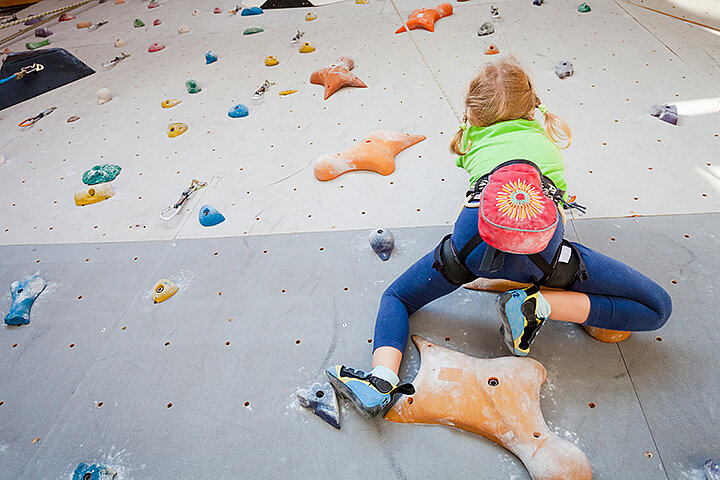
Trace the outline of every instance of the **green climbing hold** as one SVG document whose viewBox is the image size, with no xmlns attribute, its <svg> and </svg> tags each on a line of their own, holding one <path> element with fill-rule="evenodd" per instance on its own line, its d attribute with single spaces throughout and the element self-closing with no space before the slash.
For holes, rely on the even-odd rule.
<svg viewBox="0 0 720 480">
<path fill-rule="evenodd" d="M 139 19 L 135 19 L 134 22 L 134 27 L 136 28 L 140 28 L 145 26 L 144 22 L 143 21 Z"/>
<path fill-rule="evenodd" d="M 586 3 L 581 3 L 583 4 L 580 4 L 577 10 L 581 13 L 587 13 L 591 11 L 591 10 L 590 6 Z"/>
<path fill-rule="evenodd" d="M 119 174 L 121 170 L 121 166 L 109 164 L 105 164 L 103 165 L 97 165 L 88 170 L 83 174 L 82 181 L 88 185 L 92 185 L 109 182 L 115 179 Z"/>
<path fill-rule="evenodd" d="M 188 79 L 185 83 L 186 88 L 188 91 L 188 93 L 193 94 L 198 93 L 203 90 L 202 89 L 199 85 L 197 80 L 195 79 Z"/>
<path fill-rule="evenodd" d="M 261 27 L 248 27 L 243 33 L 243 35 L 249 35 L 262 32 L 265 30 Z"/>
<path fill-rule="evenodd" d="M 36 42 L 27 42 L 25 45 L 27 50 L 32 50 L 40 48 L 44 46 L 50 45 L 50 41 L 51 40 L 47 39 L 42 41 Z"/>
</svg>

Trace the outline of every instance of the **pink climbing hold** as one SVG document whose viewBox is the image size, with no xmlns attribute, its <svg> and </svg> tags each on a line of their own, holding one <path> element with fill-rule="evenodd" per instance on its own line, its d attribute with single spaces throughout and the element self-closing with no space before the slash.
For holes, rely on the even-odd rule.
<svg viewBox="0 0 720 480">
<path fill-rule="evenodd" d="M 214 14 L 218 14 L 222 13 L 222 9 L 218 7 L 216 7 L 213 11 Z"/>
<path fill-rule="evenodd" d="M 153 25 L 156 26 L 158 26 L 162 24 L 161 20 L 159 19 L 157 19 L 153 21 Z"/>
<path fill-rule="evenodd" d="M 153 52 L 157 52 L 165 48 L 165 45 L 161 43 L 157 42 L 152 44 L 151 44 L 149 48 L 148 47 L 148 52 L 153 53 Z"/>
</svg>

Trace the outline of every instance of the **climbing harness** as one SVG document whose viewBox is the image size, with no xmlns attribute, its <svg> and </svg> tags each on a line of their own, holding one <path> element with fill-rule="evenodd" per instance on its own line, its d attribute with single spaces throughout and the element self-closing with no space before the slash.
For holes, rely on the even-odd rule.
<svg viewBox="0 0 720 480">
<path fill-rule="evenodd" d="M 197 179 L 193 179 L 189 187 L 181 193 L 180 197 L 176 203 L 166 208 L 159 213 L 159 219 L 167 221 L 171 219 L 180 212 L 182 206 L 188 199 L 192 193 L 207 186 L 207 182 L 201 182 Z"/>
<path fill-rule="evenodd" d="M 88 26 L 88 30 L 96 30 L 103 26 L 104 25 L 109 23 L 109 21 L 106 21 L 104 20 L 100 22 L 89 27 Z"/>
<path fill-rule="evenodd" d="M 119 56 L 118 56 L 111 60 L 102 64 L 103 68 L 110 69 L 123 60 L 132 55 L 124 54 L 124 52 Z"/>
<path fill-rule="evenodd" d="M 290 41 L 291 45 L 292 44 L 298 43 L 298 42 L 305 32 L 302 32 L 298 29 L 296 34 Z"/>
<path fill-rule="evenodd" d="M 269 86 L 275 85 L 275 83 L 270 81 L 266 79 L 263 85 L 262 85 L 252 94 L 252 98 L 254 99 L 258 99 L 262 97 L 266 91 L 271 87 Z"/>
<path fill-rule="evenodd" d="M 466 259 L 478 246 L 485 242 L 486 248 L 478 270 L 482 273 L 492 273 L 500 271 L 503 267 L 506 252 L 492 246 L 478 233 L 459 251 L 451 239 L 452 233 L 445 236 L 435 250 L 433 268 L 441 272 L 448 281 L 456 285 L 462 285 L 479 278 L 466 265 Z M 581 282 L 589 278 L 582 256 L 576 247 L 570 242 L 563 239 L 554 253 L 552 261 L 548 263 L 539 253 L 523 253 L 544 273 L 540 279 L 532 278 L 533 284 L 556 288 L 566 288 L 576 280 Z M 504 167 L 516 164 L 529 164 L 536 167 L 533 163 L 523 160 L 512 160 L 499 165 L 492 171 L 478 179 L 472 189 L 467 192 L 465 208 L 479 208 L 480 223 L 485 230 L 489 224 L 488 238 L 497 237 L 497 231 L 507 230 L 504 234 L 511 234 L 511 230 L 517 230 L 517 235 L 549 234 L 554 233 L 556 223 L 539 230 L 533 230 L 529 225 L 527 229 L 520 230 L 500 225 L 487 218 L 482 210 L 483 191 L 491 181 L 490 176 Z M 541 174 L 539 170 L 543 193 L 558 208 L 568 209 L 573 208 L 583 212 L 586 208 L 574 202 L 574 196 L 569 203 L 563 199 L 564 191 L 556 187 L 551 179 Z M 498 209 L 506 208 L 505 213 L 509 213 L 513 210 L 510 204 L 502 206 L 497 204 Z M 520 191 L 521 203 L 526 202 L 528 193 Z M 507 198 L 507 189 L 503 189 Z M 516 183 L 522 183 L 520 178 Z"/>
<path fill-rule="evenodd" d="M 19 71 L 12 75 L 6 78 L 0 80 L 0 85 L 13 79 L 18 79 L 18 80 L 22 78 L 26 75 L 30 73 L 42 71 L 45 67 L 41 64 L 35 63 L 24 67 Z"/>
<path fill-rule="evenodd" d="M 37 121 L 53 112 L 58 107 L 50 107 L 44 111 L 34 117 L 27 118 L 17 125 L 22 128 L 25 127 L 29 127 L 35 124 Z"/>
</svg>

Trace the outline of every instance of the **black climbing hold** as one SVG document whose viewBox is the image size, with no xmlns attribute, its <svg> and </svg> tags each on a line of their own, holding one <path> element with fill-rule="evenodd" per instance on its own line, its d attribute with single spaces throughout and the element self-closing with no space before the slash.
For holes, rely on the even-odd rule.
<svg viewBox="0 0 720 480">
<path fill-rule="evenodd" d="M 543 0 L 533 0 L 533 5 L 537 6 L 541 6 L 543 4 Z"/>
<path fill-rule="evenodd" d="M 26 75 L 21 79 L 5 83 L 0 96 L 0 110 L 4 109 L 75 81 L 96 72 L 61 47 L 35 51 L 10 54 L 0 69 L 0 78 L 6 78 L 19 71 L 24 67 L 37 63 L 44 65 L 44 70 Z"/>
<path fill-rule="evenodd" d="M 312 410 L 317 415 L 335 428 L 340 429 L 339 409 L 337 396 L 335 391 L 329 382 L 322 383 L 316 382 L 309 387 L 304 389 L 297 390 L 297 396 L 301 405 Z"/>
<path fill-rule="evenodd" d="M 555 68 L 555 72 L 559 78 L 563 79 L 564 78 L 573 75 L 574 71 L 572 62 L 568 61 L 559 61 Z"/>
<path fill-rule="evenodd" d="M 370 245 L 377 255 L 384 261 L 388 260 L 394 247 L 394 235 L 387 229 L 378 229 L 371 232 L 368 238 Z"/>
<path fill-rule="evenodd" d="M 314 7 L 314 4 L 307 0 L 266 0 L 265 3 L 260 7 L 263 9 L 278 9 L 285 8 L 308 7 Z"/>
<path fill-rule="evenodd" d="M 493 25 L 492 22 L 487 22 L 483 23 L 480 27 L 478 31 L 478 36 L 484 36 L 492 34 L 495 30 Z"/>
<path fill-rule="evenodd" d="M 651 108 L 651 115 L 657 117 L 661 120 L 674 125 L 677 125 L 678 119 L 677 109 L 676 105 L 662 105 L 654 104 Z"/>
</svg>

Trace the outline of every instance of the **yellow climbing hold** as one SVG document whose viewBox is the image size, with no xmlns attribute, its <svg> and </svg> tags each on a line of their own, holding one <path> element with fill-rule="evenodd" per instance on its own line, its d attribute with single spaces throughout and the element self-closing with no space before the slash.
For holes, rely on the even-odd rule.
<svg viewBox="0 0 720 480">
<path fill-rule="evenodd" d="M 168 137 L 173 138 L 185 133 L 188 129 L 187 125 L 183 123 L 171 123 L 168 128 Z"/>
<path fill-rule="evenodd" d="M 279 64 L 279 60 L 274 56 L 267 56 L 265 59 L 265 65 L 270 66 L 274 66 Z"/>
<path fill-rule="evenodd" d="M 177 99 L 168 99 L 161 102 L 162 109 L 163 108 L 171 108 L 181 103 L 181 100 Z"/>
<path fill-rule="evenodd" d="M 302 45 L 299 49 L 300 54 L 301 53 L 310 53 L 314 51 L 315 51 L 315 47 L 313 47 L 310 43 L 306 42 L 302 44 Z"/>
<path fill-rule="evenodd" d="M 177 285 L 173 282 L 167 279 L 160 279 L 155 285 L 152 292 L 153 298 L 154 303 L 160 303 L 168 299 L 174 295 L 179 289 Z"/>
<path fill-rule="evenodd" d="M 317 15 L 315 13 L 309 12 L 308 12 L 305 17 L 305 20 L 308 21 L 312 21 L 316 19 L 317 19 Z"/>
<path fill-rule="evenodd" d="M 78 192 L 74 194 L 74 199 L 77 206 L 83 206 L 96 203 L 114 196 L 114 192 L 110 183 L 104 183 L 102 184 L 98 184 Z"/>
<path fill-rule="evenodd" d="M 368 4 L 369 2 L 369 0 L 355 0 L 355 3 L 358 4 Z"/>
<path fill-rule="evenodd" d="M 299 90 L 284 90 L 280 92 L 279 93 L 280 96 L 284 96 L 292 94 L 297 92 Z"/>
</svg>

